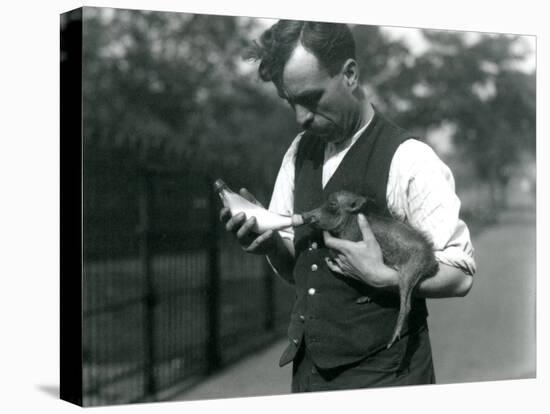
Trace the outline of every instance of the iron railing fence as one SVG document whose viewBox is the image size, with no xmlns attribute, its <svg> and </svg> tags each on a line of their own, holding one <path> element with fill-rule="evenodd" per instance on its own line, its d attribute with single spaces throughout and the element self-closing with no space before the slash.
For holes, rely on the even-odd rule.
<svg viewBox="0 0 550 414">
<path fill-rule="evenodd" d="M 172 391 L 188 385 L 283 335 L 293 297 L 292 289 L 276 278 L 263 258 L 246 254 L 220 227 L 217 216 L 220 205 L 213 192 L 211 177 L 183 170 L 168 169 L 144 164 L 122 151 L 90 149 L 84 155 L 83 233 L 84 237 L 83 302 L 83 365 L 84 402 L 86 406 L 161 400 Z"/>
</svg>

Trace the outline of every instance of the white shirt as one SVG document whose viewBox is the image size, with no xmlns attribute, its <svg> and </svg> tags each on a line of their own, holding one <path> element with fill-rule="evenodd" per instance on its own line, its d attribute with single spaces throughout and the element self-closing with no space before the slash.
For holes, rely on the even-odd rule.
<svg viewBox="0 0 550 414">
<path fill-rule="evenodd" d="M 391 162 L 387 187 L 386 198 L 388 209 L 394 218 L 408 223 L 430 237 L 434 245 L 436 259 L 442 263 L 459 268 L 472 276 L 476 270 L 474 258 L 474 251 L 467 226 L 459 217 L 460 201 L 455 192 L 454 178 L 450 170 L 428 145 L 417 140 L 410 139 L 403 142 L 397 149 Z M 269 208 L 273 212 L 285 215 L 293 215 L 295 160 L 301 133 L 292 142 L 283 159 L 275 184 Z M 342 149 L 330 144 L 326 145 L 322 179 L 323 188 L 337 169 L 345 155 L 368 125 L 368 122 Z M 280 231 L 281 237 L 293 240 L 293 229 Z"/>
</svg>

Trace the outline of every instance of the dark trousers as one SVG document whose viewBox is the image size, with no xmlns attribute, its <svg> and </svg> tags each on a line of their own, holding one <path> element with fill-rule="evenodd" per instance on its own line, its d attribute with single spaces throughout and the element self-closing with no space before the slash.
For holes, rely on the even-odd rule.
<svg viewBox="0 0 550 414">
<path fill-rule="evenodd" d="M 316 367 L 312 360 L 309 352 L 303 341 L 293 363 L 292 393 L 305 392 L 354 389 L 406 385 L 435 384 L 435 377 L 428 328 L 423 328 L 418 332 L 403 337 L 390 348 L 382 350 L 359 361 L 351 364 L 334 368 L 323 370 Z"/>
</svg>

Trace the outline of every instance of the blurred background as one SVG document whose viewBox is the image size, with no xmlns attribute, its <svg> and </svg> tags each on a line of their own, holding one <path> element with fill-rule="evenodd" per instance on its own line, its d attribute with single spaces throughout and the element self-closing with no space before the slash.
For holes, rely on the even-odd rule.
<svg viewBox="0 0 550 414">
<path fill-rule="evenodd" d="M 273 86 L 259 81 L 255 63 L 241 59 L 244 48 L 275 20 L 86 7 L 83 12 L 84 262 L 84 405 L 97 405 L 193 398 L 188 392 L 252 356 L 283 342 L 294 292 L 274 275 L 263 258 L 247 255 L 220 228 L 217 217 L 220 205 L 212 190 L 213 180 L 221 176 L 234 190 L 245 186 L 267 205 L 282 156 L 298 131 L 291 110 L 279 99 Z M 438 383 L 530 377 L 535 375 L 534 339 L 536 146 L 535 127 L 535 38 L 527 36 L 353 25 L 363 85 L 380 109 L 404 127 L 426 140 L 452 169 L 462 204 L 461 214 L 472 232 L 478 269 L 473 291 L 465 298 L 429 301 L 431 328 Z M 266 376 L 269 391 L 226 388 L 218 394 L 195 394 L 195 398 L 256 395 L 289 392 L 290 377 L 275 387 Z M 266 364 L 263 373 L 278 370 L 277 356 L 255 364 Z M 62 30 L 72 23 L 70 14 L 62 16 Z"/>
</svg>

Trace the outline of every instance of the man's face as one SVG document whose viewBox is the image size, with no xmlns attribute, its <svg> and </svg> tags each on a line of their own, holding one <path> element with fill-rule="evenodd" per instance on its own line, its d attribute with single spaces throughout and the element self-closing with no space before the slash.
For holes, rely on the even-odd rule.
<svg viewBox="0 0 550 414">
<path fill-rule="evenodd" d="M 281 87 L 283 95 L 295 111 L 297 121 L 304 130 L 308 130 L 327 142 L 338 142 L 350 137 L 357 125 L 360 109 L 359 104 L 352 93 L 355 86 L 350 85 L 349 80 L 344 74 L 343 69 L 332 78 L 326 69 L 322 67 L 317 58 L 302 46 L 298 45 L 284 67 Z"/>
</svg>

